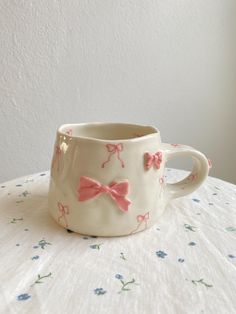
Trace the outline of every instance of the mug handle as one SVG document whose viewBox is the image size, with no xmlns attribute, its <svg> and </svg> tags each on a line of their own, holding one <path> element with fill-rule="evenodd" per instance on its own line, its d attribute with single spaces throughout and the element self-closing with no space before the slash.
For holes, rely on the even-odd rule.
<svg viewBox="0 0 236 314">
<path fill-rule="evenodd" d="M 172 144 L 162 143 L 161 148 L 163 155 L 165 161 L 167 162 L 174 157 L 179 156 L 190 156 L 193 160 L 193 168 L 191 172 L 187 177 L 180 181 L 172 184 L 168 183 L 166 185 L 165 191 L 167 199 L 169 200 L 180 197 L 184 196 L 191 193 L 197 189 L 201 185 L 208 175 L 210 167 L 209 161 L 204 154 L 190 146 L 179 144 Z"/>
</svg>

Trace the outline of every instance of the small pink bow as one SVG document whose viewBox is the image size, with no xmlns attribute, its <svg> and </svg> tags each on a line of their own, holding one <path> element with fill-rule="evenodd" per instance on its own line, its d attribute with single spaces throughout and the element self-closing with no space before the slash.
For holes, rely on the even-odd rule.
<svg viewBox="0 0 236 314">
<path fill-rule="evenodd" d="M 152 154 L 148 152 L 146 153 L 145 154 L 145 165 L 146 169 L 150 169 L 152 165 L 155 165 L 156 168 L 159 169 L 162 161 L 162 152 L 158 152 L 154 154 Z"/>
<path fill-rule="evenodd" d="M 104 162 L 102 164 L 102 168 L 104 168 L 106 163 L 108 163 L 110 160 L 112 155 L 116 153 L 117 155 L 117 157 L 120 162 L 122 167 L 124 168 L 124 163 L 122 159 L 120 157 L 120 152 L 123 151 L 123 144 L 121 143 L 117 143 L 119 144 L 107 144 L 106 146 L 107 150 L 109 153 L 108 159 Z"/>
<path fill-rule="evenodd" d="M 143 215 L 139 215 L 136 217 L 138 222 L 146 221 L 145 222 L 149 219 L 149 212 L 147 212 L 147 213 Z"/>
<path fill-rule="evenodd" d="M 106 145 L 108 152 L 113 152 L 117 151 L 119 152 L 123 150 L 123 144 L 121 143 L 117 144 L 108 144 Z"/>
<path fill-rule="evenodd" d="M 85 176 L 81 176 L 80 179 L 80 183 L 78 189 L 79 197 L 78 195 L 78 200 L 81 201 L 85 201 L 94 197 L 100 194 L 101 193 L 106 193 L 110 195 L 112 199 L 116 202 L 119 208 L 123 211 L 128 211 L 128 206 L 132 203 L 127 199 L 125 197 L 128 192 L 129 185 L 128 181 L 114 182 L 108 185 L 109 186 L 104 185 L 93 179 Z"/>
</svg>

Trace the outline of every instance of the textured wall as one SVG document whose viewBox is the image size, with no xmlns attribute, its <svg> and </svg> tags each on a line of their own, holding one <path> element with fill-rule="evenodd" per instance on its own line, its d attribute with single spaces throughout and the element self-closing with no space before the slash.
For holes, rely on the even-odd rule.
<svg viewBox="0 0 236 314">
<path fill-rule="evenodd" d="M 214 162 L 213 175 L 236 183 L 236 151 L 234 147 L 236 128 L 234 124 L 235 117 L 236 49 L 235 0 L 179 0 L 175 1 L 167 0 L 70 0 L 39 0 L 0 0 L 0 132 L 1 136 L 0 155 L 1 166 L 0 181 L 49 168 L 56 129 L 61 123 L 89 121 L 126 121 L 153 124 L 160 128 L 163 140 L 167 142 L 179 142 L 189 144 L 205 152 Z"/>
</svg>

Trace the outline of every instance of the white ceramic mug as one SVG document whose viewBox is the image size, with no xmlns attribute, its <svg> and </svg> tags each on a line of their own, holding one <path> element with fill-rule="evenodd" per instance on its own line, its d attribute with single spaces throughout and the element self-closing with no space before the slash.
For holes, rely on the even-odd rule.
<svg viewBox="0 0 236 314">
<path fill-rule="evenodd" d="M 86 123 L 82 124 L 65 124 L 58 128 L 51 167 L 51 173 L 49 193 L 49 210 L 53 218 L 62 226 L 73 231 L 86 235 L 107 236 L 118 236 L 132 234 L 143 230 L 155 224 L 165 209 L 168 202 L 175 198 L 186 195 L 197 189 L 208 175 L 209 167 L 208 159 L 200 152 L 186 145 L 161 143 L 160 132 L 152 126 L 119 123 Z M 166 162 L 174 156 L 187 156 L 192 157 L 194 164 L 192 172 L 182 181 L 172 184 L 166 183 L 163 175 Z"/>
</svg>

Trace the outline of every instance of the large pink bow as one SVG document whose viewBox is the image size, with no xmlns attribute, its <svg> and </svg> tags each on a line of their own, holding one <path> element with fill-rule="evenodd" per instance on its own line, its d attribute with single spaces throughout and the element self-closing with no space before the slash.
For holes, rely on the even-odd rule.
<svg viewBox="0 0 236 314">
<path fill-rule="evenodd" d="M 117 154 L 117 157 L 120 162 L 122 167 L 124 168 L 124 163 L 122 159 L 120 157 L 120 153 L 123 149 L 123 144 L 121 143 L 117 143 L 119 144 L 107 144 L 106 147 L 109 154 L 108 159 L 104 162 L 102 164 L 102 168 L 104 168 L 106 164 L 110 161 L 111 157 L 113 154 Z"/>
<path fill-rule="evenodd" d="M 119 208 L 123 211 L 128 211 L 128 206 L 132 203 L 127 199 L 125 197 L 128 192 L 129 185 L 128 181 L 114 182 L 108 185 L 109 186 L 104 185 L 93 179 L 85 176 L 81 176 L 80 179 L 80 183 L 78 189 L 79 197 L 78 195 L 78 200 L 81 201 L 85 201 L 92 198 L 101 193 L 108 193 L 117 204 Z"/>
<path fill-rule="evenodd" d="M 154 154 L 152 154 L 148 152 L 146 153 L 145 154 L 145 165 L 146 169 L 151 169 L 149 168 L 153 165 L 155 165 L 156 168 L 159 169 L 162 161 L 162 152 L 158 152 Z"/>
</svg>

